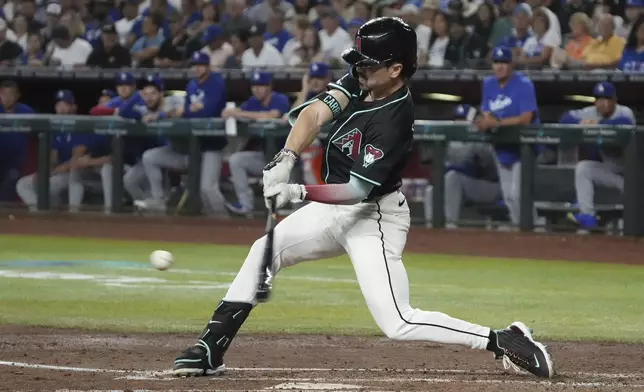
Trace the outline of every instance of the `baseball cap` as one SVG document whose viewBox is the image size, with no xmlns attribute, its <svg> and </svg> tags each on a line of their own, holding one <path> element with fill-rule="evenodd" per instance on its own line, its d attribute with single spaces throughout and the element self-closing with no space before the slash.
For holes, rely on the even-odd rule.
<svg viewBox="0 0 644 392">
<path fill-rule="evenodd" d="M 134 76 L 131 73 L 127 72 L 120 72 L 116 74 L 115 78 L 115 82 L 117 86 L 120 85 L 132 85 L 136 84 Z"/>
<path fill-rule="evenodd" d="M 263 36 L 264 32 L 264 26 L 260 24 L 256 23 L 256 24 L 251 25 L 248 30 L 249 34 L 250 37 L 257 36 Z"/>
<path fill-rule="evenodd" d="M 494 47 L 492 54 L 492 62 L 503 63 L 508 63 L 512 62 L 512 53 L 511 49 L 505 46 L 499 46 L 495 48 Z"/>
<path fill-rule="evenodd" d="M 599 82 L 594 86 L 593 91 L 593 96 L 596 98 L 608 98 L 612 99 L 616 98 L 616 90 L 613 84 L 609 82 Z"/>
<path fill-rule="evenodd" d="M 313 62 L 315 63 L 311 63 L 309 67 L 308 72 L 309 77 L 316 78 L 324 78 L 328 76 L 329 72 L 329 67 L 326 63 L 322 62 Z"/>
<path fill-rule="evenodd" d="M 164 90 L 164 84 L 160 77 L 158 75 L 154 74 L 148 74 L 146 75 L 145 75 L 141 84 L 141 87 L 153 86 L 157 88 L 160 92 Z"/>
<path fill-rule="evenodd" d="M 253 85 L 270 85 L 272 81 L 272 77 L 273 77 L 272 73 L 263 71 L 255 71 L 251 76 L 250 80 L 250 84 Z"/>
<path fill-rule="evenodd" d="M 54 3 L 49 3 L 46 7 L 46 14 L 51 15 L 60 16 L 62 11 L 60 4 Z"/>
<path fill-rule="evenodd" d="M 221 27 L 215 24 L 216 25 L 211 25 L 207 27 L 203 34 L 202 41 L 204 44 L 208 44 L 214 41 L 221 36 L 222 32 L 223 31 Z"/>
<path fill-rule="evenodd" d="M 113 90 L 107 89 L 103 89 L 101 92 L 101 96 L 107 96 L 111 98 L 115 97 L 117 95 Z"/>
<path fill-rule="evenodd" d="M 101 28 L 101 32 L 103 33 L 110 34 L 117 34 L 117 32 L 114 24 L 106 24 Z"/>
<path fill-rule="evenodd" d="M 206 53 L 202 52 L 194 52 L 191 57 L 190 62 L 190 64 L 195 65 L 209 65 L 210 63 L 210 58 Z"/>
<path fill-rule="evenodd" d="M 516 6 L 515 7 L 513 11 L 513 15 L 515 15 L 519 13 L 523 13 L 527 14 L 528 17 L 532 17 L 533 13 L 531 8 L 528 4 L 524 3 L 521 3 Z"/>
<path fill-rule="evenodd" d="M 56 102 L 63 101 L 70 104 L 75 104 L 75 100 L 73 94 L 70 90 L 60 90 L 56 92 L 55 99 Z"/>
</svg>

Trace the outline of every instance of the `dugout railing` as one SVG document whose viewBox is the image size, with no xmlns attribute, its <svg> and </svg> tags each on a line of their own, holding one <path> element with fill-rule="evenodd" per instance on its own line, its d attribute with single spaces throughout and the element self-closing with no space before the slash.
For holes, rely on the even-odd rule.
<svg viewBox="0 0 644 392">
<path fill-rule="evenodd" d="M 628 126 L 592 126 L 545 124 L 536 126 L 499 128 L 488 133 L 478 132 L 469 123 L 448 121 L 426 121 L 420 120 L 415 122 L 415 138 L 418 143 L 430 143 L 432 151 L 432 181 L 435 188 L 433 203 L 433 226 L 438 229 L 445 226 L 444 205 L 444 191 L 445 155 L 448 141 L 504 143 L 521 144 L 521 206 L 520 230 L 531 231 L 534 226 L 532 211 L 534 203 L 534 178 L 536 162 L 535 145 L 575 145 L 588 144 L 602 146 L 619 146 L 625 148 L 625 182 L 623 215 L 624 225 L 624 235 L 638 237 L 644 236 L 644 173 L 639 169 L 644 168 L 644 127 Z M 37 134 L 38 144 L 38 200 L 37 207 L 39 211 L 49 210 L 49 186 L 51 137 L 54 132 L 89 132 L 97 134 L 110 135 L 112 144 L 113 186 L 112 212 L 118 213 L 123 211 L 123 138 L 129 135 L 184 136 L 189 139 L 189 163 L 187 183 L 186 213 L 195 214 L 200 210 L 199 186 L 201 165 L 200 138 L 211 136 L 256 136 L 265 138 L 268 146 L 267 156 L 271 157 L 277 149 L 275 140 L 286 135 L 290 129 L 285 121 L 238 121 L 233 135 L 227 128 L 223 119 L 176 119 L 159 121 L 146 124 L 117 117 L 30 115 L 0 115 L 0 132 L 21 132 Z"/>
</svg>

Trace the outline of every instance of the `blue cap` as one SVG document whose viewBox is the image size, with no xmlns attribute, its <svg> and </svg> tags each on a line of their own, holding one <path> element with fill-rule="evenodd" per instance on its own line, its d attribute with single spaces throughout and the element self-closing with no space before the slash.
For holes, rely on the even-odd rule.
<svg viewBox="0 0 644 392">
<path fill-rule="evenodd" d="M 158 75 L 154 74 L 148 74 L 143 77 L 142 87 L 150 86 L 151 85 L 157 88 L 158 90 L 163 91 L 164 89 L 164 84 L 160 77 Z"/>
<path fill-rule="evenodd" d="M 363 19 L 358 18 L 354 18 L 350 20 L 348 24 L 348 28 L 358 28 L 362 26 L 365 22 Z"/>
<path fill-rule="evenodd" d="M 55 98 L 56 102 L 63 101 L 70 104 L 75 104 L 75 100 L 73 94 L 70 90 L 60 90 L 56 92 Z"/>
<path fill-rule="evenodd" d="M 494 47 L 492 54 L 492 62 L 495 62 L 508 63 L 512 62 L 512 52 L 510 48 L 503 46 L 499 46 L 495 48 Z"/>
<path fill-rule="evenodd" d="M 644 7 L 644 0 L 627 0 L 626 5 L 626 6 L 631 7 Z"/>
<path fill-rule="evenodd" d="M 596 98 L 609 98 L 613 99 L 616 98 L 616 90 L 613 84 L 609 82 L 599 82 L 594 86 L 593 91 L 593 96 Z"/>
<path fill-rule="evenodd" d="M 134 76 L 129 72 L 120 72 L 116 74 L 115 78 L 115 82 L 117 86 L 120 85 L 135 85 L 136 83 Z"/>
<path fill-rule="evenodd" d="M 531 8 L 528 4 L 524 3 L 518 3 L 513 10 L 513 15 L 515 15 L 519 13 L 524 13 L 529 17 L 533 16 L 533 12 Z"/>
<path fill-rule="evenodd" d="M 328 76 L 329 72 L 329 67 L 326 63 L 322 62 L 315 62 L 310 64 L 308 72 L 309 77 L 316 78 L 324 78 Z"/>
<path fill-rule="evenodd" d="M 250 81 L 251 85 L 269 85 L 271 84 L 273 75 L 269 72 L 261 71 L 255 71 L 251 76 Z"/>
<path fill-rule="evenodd" d="M 208 44 L 214 41 L 221 36 L 222 30 L 220 26 L 215 24 L 216 25 L 211 25 L 207 27 L 203 34 L 202 39 L 203 44 Z"/>
<path fill-rule="evenodd" d="M 466 119 L 468 115 L 472 108 L 472 106 L 467 104 L 461 104 L 456 107 L 454 115 L 455 120 L 456 119 Z"/>
<path fill-rule="evenodd" d="M 108 89 L 103 89 L 101 93 L 102 96 L 109 96 L 110 98 L 114 98 L 117 94 L 112 90 Z"/>
<path fill-rule="evenodd" d="M 210 65 L 210 58 L 207 54 L 203 52 L 198 51 L 193 53 L 190 60 L 190 64 L 195 65 Z"/>
</svg>

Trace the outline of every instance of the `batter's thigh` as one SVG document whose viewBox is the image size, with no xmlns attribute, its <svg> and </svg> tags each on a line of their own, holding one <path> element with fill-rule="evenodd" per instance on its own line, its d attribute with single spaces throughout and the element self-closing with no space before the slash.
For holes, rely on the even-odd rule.
<svg viewBox="0 0 644 392">
<path fill-rule="evenodd" d="M 344 253 L 342 246 L 337 242 L 330 229 L 334 226 L 333 213 L 333 206 L 317 203 L 310 203 L 287 217 L 275 227 L 274 236 L 274 274 L 282 269 L 304 261 L 317 260 L 337 256 Z M 239 272 L 230 287 L 224 299 L 225 301 L 234 302 L 255 303 L 255 290 L 259 280 L 259 272 L 261 267 L 266 241 L 266 235 L 256 241 L 252 246 Z"/>
</svg>

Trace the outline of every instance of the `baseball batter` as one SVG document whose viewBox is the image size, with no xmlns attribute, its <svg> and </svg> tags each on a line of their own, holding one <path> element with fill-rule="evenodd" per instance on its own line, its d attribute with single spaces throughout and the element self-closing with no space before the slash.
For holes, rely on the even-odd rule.
<svg viewBox="0 0 644 392">
<path fill-rule="evenodd" d="M 506 329 L 497 331 L 450 317 L 446 314 L 413 309 L 409 302 L 409 283 L 401 258 L 411 220 L 406 199 L 399 191 L 401 175 L 413 142 L 414 105 L 406 81 L 410 79 L 417 67 L 417 43 L 415 31 L 399 18 L 384 17 L 371 20 L 359 29 L 353 48 L 345 51 L 342 56 L 351 66 L 347 75 L 328 86 L 328 91 L 319 95 L 300 111 L 284 148 L 266 167 L 264 173 L 264 197 L 275 197 L 277 209 L 289 202 L 312 201 L 279 223 L 275 229 L 273 273 L 301 262 L 348 254 L 367 305 L 376 323 L 390 339 L 417 340 L 464 345 L 476 349 L 490 350 L 507 365 L 526 370 L 540 377 L 551 377 L 554 372 L 552 361 L 544 346 L 532 340 L 530 332 L 523 323 L 516 322 Z M 240 271 L 195 344 L 176 358 L 173 373 L 178 376 L 196 376 L 224 372 L 223 356 L 237 332 L 257 303 L 255 295 L 265 243 L 265 236 L 254 243 Z M 310 145 L 323 125 L 335 120 L 325 144 L 322 178 L 326 181 L 324 185 L 287 184 L 290 172 L 299 154 Z"/>
</svg>

